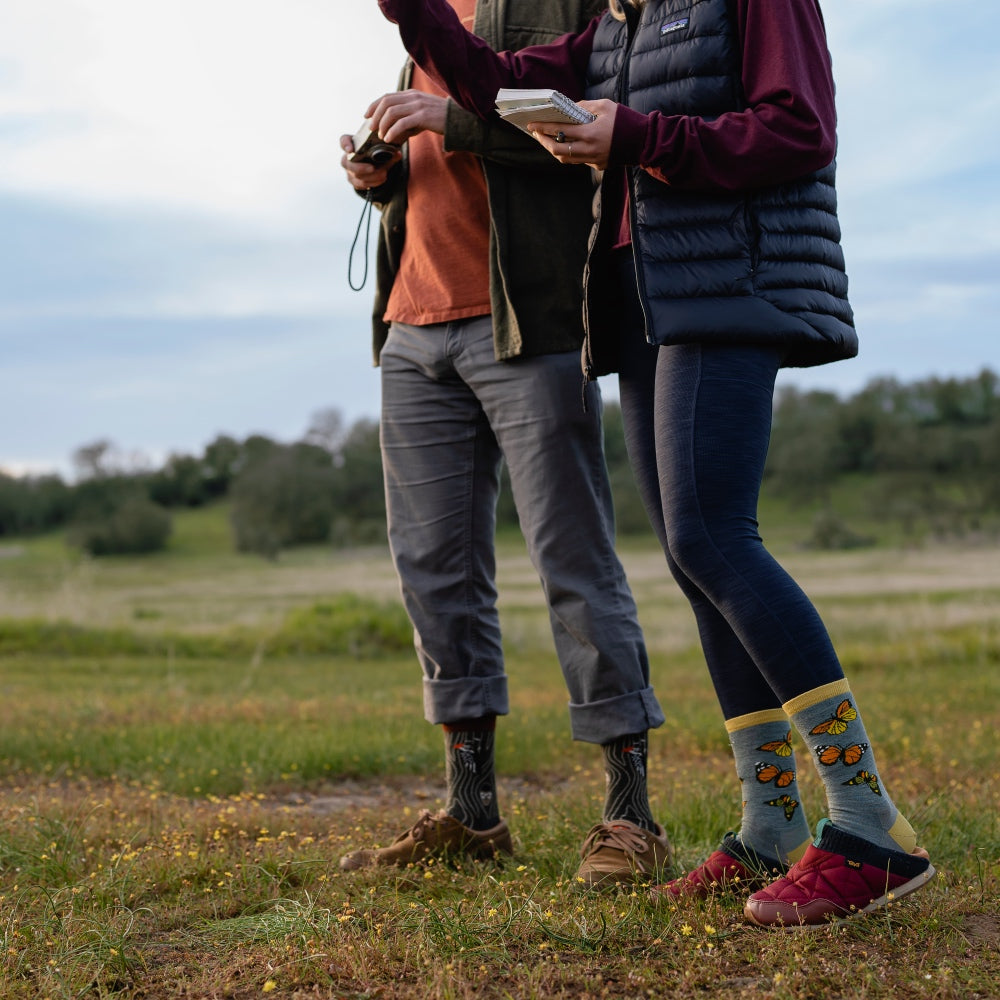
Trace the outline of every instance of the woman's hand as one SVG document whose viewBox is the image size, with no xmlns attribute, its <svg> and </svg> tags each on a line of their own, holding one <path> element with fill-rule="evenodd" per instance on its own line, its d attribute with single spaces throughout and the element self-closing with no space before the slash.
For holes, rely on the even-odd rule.
<svg viewBox="0 0 1000 1000">
<path fill-rule="evenodd" d="M 602 99 L 594 101 L 581 101 L 579 105 L 595 114 L 596 120 L 587 124 L 530 123 L 528 127 L 537 141 L 562 163 L 585 164 L 599 170 L 605 169 L 609 161 L 614 122 L 618 104 L 610 100 Z"/>
</svg>

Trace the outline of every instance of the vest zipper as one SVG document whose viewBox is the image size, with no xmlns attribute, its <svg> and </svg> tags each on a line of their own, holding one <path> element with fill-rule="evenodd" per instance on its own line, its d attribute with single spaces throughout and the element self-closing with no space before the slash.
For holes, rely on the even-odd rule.
<svg viewBox="0 0 1000 1000">
<path fill-rule="evenodd" d="M 627 33 L 627 43 L 615 88 L 615 101 L 620 104 L 627 104 L 630 55 L 636 36 L 641 13 L 629 3 L 622 3 Z M 587 412 L 586 392 L 588 383 L 594 379 L 593 373 L 592 356 L 590 348 L 590 332 L 588 326 L 585 330 L 585 337 L 582 355 L 583 363 L 583 381 L 581 389 L 583 411 Z M 628 182 L 630 225 L 634 233 L 634 188 L 628 168 L 626 167 L 626 178 Z M 640 270 L 636 260 L 636 274 L 640 289 L 639 299 L 646 317 L 646 308 L 643 302 L 643 285 L 639 276 Z M 635 242 L 633 238 L 633 255 L 635 256 Z M 648 315 L 645 321 L 648 329 Z"/>
<path fill-rule="evenodd" d="M 637 29 L 641 16 L 641 12 L 627 2 L 621 4 L 625 16 L 627 33 L 627 43 L 622 66 L 619 72 L 616 84 L 616 102 L 626 104 L 629 79 L 629 63 L 631 51 L 637 34 Z"/>
<path fill-rule="evenodd" d="M 647 341 L 650 340 L 651 321 L 647 303 L 646 289 L 638 244 L 636 239 L 637 227 L 636 191 L 635 175 L 642 168 L 626 166 L 626 174 L 628 197 L 628 209 L 632 248 L 639 302 L 643 315 Z M 622 8 L 625 15 L 628 34 L 628 38 L 624 61 L 620 71 L 616 87 L 616 99 L 618 103 L 627 105 L 630 80 L 630 57 L 643 11 L 623 2 Z"/>
</svg>

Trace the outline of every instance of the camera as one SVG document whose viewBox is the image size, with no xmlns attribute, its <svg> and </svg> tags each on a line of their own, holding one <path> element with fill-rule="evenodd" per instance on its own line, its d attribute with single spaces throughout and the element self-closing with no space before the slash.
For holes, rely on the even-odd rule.
<svg viewBox="0 0 1000 1000">
<path fill-rule="evenodd" d="M 379 136 L 371 130 L 369 125 L 366 121 L 361 128 L 353 137 L 354 152 L 348 155 L 349 161 L 370 163 L 376 167 L 383 167 L 391 161 L 399 150 L 399 146 L 381 140 Z"/>
</svg>

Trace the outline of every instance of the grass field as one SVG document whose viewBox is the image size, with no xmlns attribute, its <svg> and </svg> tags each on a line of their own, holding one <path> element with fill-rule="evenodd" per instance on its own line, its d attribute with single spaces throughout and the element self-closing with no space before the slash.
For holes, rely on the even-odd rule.
<svg viewBox="0 0 1000 1000">
<path fill-rule="evenodd" d="M 774 549 L 816 601 L 838 645 L 892 795 L 918 828 L 939 872 L 932 886 L 877 915 L 808 935 L 762 933 L 743 924 L 739 896 L 656 907 L 643 892 L 587 895 L 573 883 L 579 843 L 600 812 L 603 784 L 598 750 L 569 740 L 565 691 L 552 652 L 538 584 L 517 537 L 502 541 L 499 586 L 514 709 L 497 730 L 502 806 L 516 836 L 512 863 L 344 875 L 336 862 L 348 848 L 390 840 L 443 792 L 440 733 L 422 721 L 418 673 L 385 551 L 296 550 L 273 565 L 230 552 L 222 508 L 179 516 L 169 552 L 138 560 L 81 560 L 54 537 L 0 544 L 0 998 L 76 997 L 613 998 L 967 998 L 1000 996 L 1000 677 L 1000 549 L 974 545 L 820 554 L 795 549 L 803 526 L 775 518 Z M 669 718 L 650 740 L 653 808 L 670 833 L 681 869 L 697 863 L 738 820 L 739 792 L 691 617 L 650 542 L 630 540 L 622 551 L 651 649 L 653 680 Z M 814 822 L 821 816 L 818 777 L 801 774 L 802 800 Z"/>
</svg>

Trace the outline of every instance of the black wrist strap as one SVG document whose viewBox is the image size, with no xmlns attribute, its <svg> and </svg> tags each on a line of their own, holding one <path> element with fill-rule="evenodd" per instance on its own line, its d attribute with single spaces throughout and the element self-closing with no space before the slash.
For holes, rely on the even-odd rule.
<svg viewBox="0 0 1000 1000">
<path fill-rule="evenodd" d="M 349 254 L 348 267 L 348 282 L 351 289 L 358 292 L 363 289 L 366 283 L 368 274 L 369 246 L 372 205 L 371 191 L 369 190 L 364 193 L 365 200 Z M 353 279 L 353 260 L 363 226 L 365 230 L 364 251 L 364 267 L 360 283 L 355 285 Z"/>
</svg>

